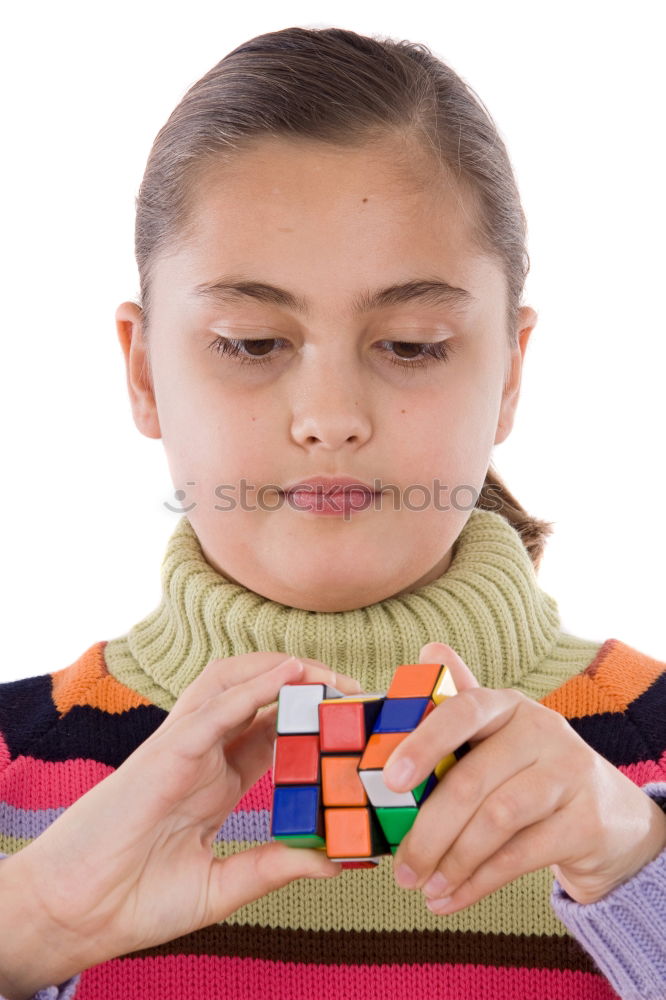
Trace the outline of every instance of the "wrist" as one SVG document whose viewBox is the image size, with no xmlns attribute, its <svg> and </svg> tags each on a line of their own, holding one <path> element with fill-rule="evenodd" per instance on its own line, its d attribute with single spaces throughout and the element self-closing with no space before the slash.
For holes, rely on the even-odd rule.
<svg viewBox="0 0 666 1000">
<path fill-rule="evenodd" d="M 655 829 L 655 841 L 654 846 L 650 854 L 649 861 L 655 860 L 666 847 L 666 813 L 662 807 L 652 800 L 653 808 L 653 825 Z"/>
<path fill-rule="evenodd" d="M 29 874 L 19 852 L 0 860 L 0 994 L 8 1000 L 27 1000 L 40 989 L 63 983 L 87 966 L 78 964 L 72 948 L 71 934 L 55 924 L 48 916 L 31 887 Z"/>
</svg>

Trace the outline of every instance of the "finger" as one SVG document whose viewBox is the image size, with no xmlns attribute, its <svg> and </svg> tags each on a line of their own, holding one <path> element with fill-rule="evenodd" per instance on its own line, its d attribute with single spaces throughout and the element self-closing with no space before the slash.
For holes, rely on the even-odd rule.
<svg viewBox="0 0 666 1000">
<path fill-rule="evenodd" d="M 208 670 L 210 689 L 208 694 L 213 696 L 235 685 L 250 679 L 286 660 L 285 654 L 273 653 L 250 654 L 210 661 L 200 676 L 201 678 Z M 298 656 L 305 668 L 301 683 L 322 683 L 335 687 L 345 693 L 359 693 L 362 687 L 356 679 L 335 671 L 319 661 Z"/>
<path fill-rule="evenodd" d="M 539 870 L 556 862 L 562 854 L 561 845 L 568 845 L 575 834 L 572 829 L 571 817 L 566 807 L 558 810 L 547 818 L 524 829 L 507 842 L 485 862 L 462 884 L 451 895 L 429 900 L 426 906 L 434 913 L 450 913 L 467 907 L 526 873 Z M 449 897 L 450 903 L 442 902 Z"/>
<path fill-rule="evenodd" d="M 293 661 L 295 657 L 287 657 L 283 654 L 268 653 L 247 654 L 226 658 L 217 658 L 209 661 L 199 675 L 182 692 L 166 718 L 154 735 L 159 731 L 163 731 L 188 714 L 199 709 L 202 704 L 236 684 L 241 683 L 270 670 L 283 663 Z"/>
<path fill-rule="evenodd" d="M 226 749 L 234 745 L 246 730 L 250 727 L 259 722 L 262 717 L 267 716 L 269 720 L 267 724 L 272 725 L 274 730 L 276 729 L 277 715 L 277 702 L 273 701 L 269 706 L 260 708 L 256 716 L 252 716 L 245 719 L 235 727 L 231 728 L 226 732 L 224 741 Z"/>
<path fill-rule="evenodd" d="M 276 731 L 278 711 L 278 705 L 277 701 L 273 701 L 269 705 L 259 708 L 255 720 L 246 720 L 233 730 L 229 730 L 225 742 L 228 747 L 236 742 L 250 725 L 258 724 L 263 719 L 266 726 Z"/>
<path fill-rule="evenodd" d="M 260 713 L 245 732 L 224 750 L 230 768 L 240 776 L 242 792 L 241 796 L 266 773 L 272 764 L 276 731 L 276 723 L 277 711 L 275 707 Z"/>
<path fill-rule="evenodd" d="M 355 694 L 361 692 L 361 686 L 358 681 L 345 675 L 339 674 L 326 668 L 310 665 L 299 658 L 304 665 L 304 671 L 298 683 L 324 683 L 344 692 Z M 251 720 L 248 719 L 241 723 L 237 729 L 227 734 L 227 741 L 233 740 L 249 725 Z M 273 715 L 274 720 L 278 716 L 276 711 Z M 274 703 L 276 709 L 278 704 Z"/>
<path fill-rule="evenodd" d="M 279 842 L 273 842 L 240 852 L 223 859 L 215 859 L 211 869 L 208 899 L 209 905 L 203 926 L 223 920 L 241 906 L 287 884 L 297 878 L 339 874 L 342 870 L 340 865 L 329 860 L 324 851 L 308 848 L 295 849 Z"/>
<path fill-rule="evenodd" d="M 354 677 L 348 677 L 344 674 L 339 674 L 327 667 L 321 667 L 300 659 L 300 656 L 297 662 L 303 663 L 303 672 L 297 680 L 298 684 L 326 684 L 349 694 L 358 694 L 361 690 L 361 685 Z M 235 740 L 240 733 L 250 725 L 251 719 L 245 719 L 234 729 L 227 732 L 225 742 Z M 274 698 L 273 705 L 277 711 L 277 705 Z M 277 716 L 276 710 L 273 715 L 274 720 Z M 290 659 L 295 661 L 295 656 Z M 291 662 L 288 659 L 285 663 Z M 254 675 L 259 676 L 260 672 Z M 230 690 L 229 686 L 226 690 Z"/>
<path fill-rule="evenodd" d="M 177 751 L 181 757 L 192 759 L 200 757 L 216 745 L 225 745 L 234 740 L 227 738 L 246 722 L 251 722 L 259 709 L 275 700 L 282 684 L 299 683 L 303 673 L 302 667 L 292 659 L 241 684 L 236 685 L 209 699 L 195 711 L 177 721 L 171 734 L 177 739 Z"/>
<path fill-rule="evenodd" d="M 459 655 L 451 646 L 440 642 L 431 642 L 421 648 L 419 663 L 443 663 L 449 668 L 457 691 L 459 692 L 475 687 L 480 687 L 479 683 L 472 672 Z"/>
<path fill-rule="evenodd" d="M 480 687 L 478 680 L 454 648 L 442 642 L 432 642 L 423 647 L 421 651 L 421 662 L 430 662 L 431 658 L 435 662 L 443 662 L 449 669 L 457 693 L 467 690 Z M 479 740 L 470 740 L 470 745 L 474 746 Z"/>
<path fill-rule="evenodd" d="M 535 763 L 521 771 L 495 789 L 485 800 L 438 862 L 432 874 L 428 876 L 423 886 L 425 896 L 442 896 L 443 886 L 434 884 L 434 877 L 438 872 L 446 881 L 446 895 L 450 894 L 474 875 L 476 871 L 522 830 L 548 818 L 567 801 L 561 783 L 546 781 L 542 772 Z"/>
<path fill-rule="evenodd" d="M 383 769 L 384 782 L 394 791 L 405 791 L 414 787 L 430 775 L 440 761 L 473 737 L 478 741 L 485 739 L 504 726 L 512 717 L 522 702 L 534 703 L 515 689 L 503 689 L 497 690 L 479 687 L 466 690 L 451 698 L 447 698 L 435 707 L 398 745 L 392 752 Z M 396 765 L 406 760 L 412 765 L 411 772 L 401 774 Z M 461 759 L 452 771 L 460 767 Z M 471 753 L 478 752 L 476 746 Z M 467 754 L 463 761 L 472 755 Z"/>
<path fill-rule="evenodd" d="M 514 723 L 510 722 L 480 743 L 448 770 L 420 808 L 414 824 L 400 844 L 394 856 L 394 868 L 396 875 L 402 865 L 408 866 L 418 876 L 414 887 L 420 888 L 448 856 L 450 872 L 445 877 L 462 881 L 474 869 L 466 866 L 466 860 L 455 847 L 479 815 L 484 831 L 493 821 L 488 816 L 488 802 L 495 808 L 494 796 L 500 796 L 496 804 L 499 815 L 502 805 L 501 795 L 507 795 L 506 810 L 511 807 L 509 787 L 527 769 L 533 768 L 539 760 L 539 741 L 532 737 L 529 720 L 519 720 Z M 561 776 L 556 769 L 550 781 L 542 766 L 537 772 L 530 770 L 529 778 L 561 790 L 562 786 Z M 541 787 L 530 786 L 530 796 L 542 801 Z M 475 847 L 477 852 L 485 850 L 482 842 Z M 487 852 L 478 859 L 478 864 L 487 856 Z M 516 832 L 512 829 L 504 839 Z"/>
<path fill-rule="evenodd" d="M 162 725 L 165 728 L 188 713 L 196 710 L 207 700 L 234 686 L 288 661 L 284 653 L 260 652 L 210 660 L 203 670 L 181 694 Z M 304 665 L 304 673 L 299 682 L 328 684 L 348 694 L 359 693 L 362 689 L 360 683 L 355 679 L 331 670 L 319 661 L 298 657 Z"/>
</svg>

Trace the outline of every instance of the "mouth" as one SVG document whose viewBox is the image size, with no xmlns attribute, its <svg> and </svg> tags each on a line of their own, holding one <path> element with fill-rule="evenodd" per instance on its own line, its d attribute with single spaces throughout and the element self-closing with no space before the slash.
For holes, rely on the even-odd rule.
<svg viewBox="0 0 666 1000">
<path fill-rule="evenodd" d="M 371 491 L 365 487 L 357 486 L 348 486 L 336 488 L 324 487 L 310 487 L 304 486 L 291 489 L 286 491 L 282 490 L 277 491 L 282 495 L 308 494 L 328 497 L 344 495 L 351 493 L 363 493 L 369 496 L 377 496 L 379 491 Z"/>
<path fill-rule="evenodd" d="M 343 514 L 347 517 L 354 512 L 366 510 L 374 503 L 380 494 L 363 486 L 353 485 L 346 485 L 338 487 L 305 485 L 279 492 L 294 509 L 319 514 Z"/>
<path fill-rule="evenodd" d="M 286 499 L 293 498 L 293 502 L 300 507 L 339 509 L 353 505 L 363 509 L 382 494 L 377 491 L 371 491 L 361 487 L 346 487 L 338 489 L 320 488 L 315 489 L 305 488 L 286 491 L 280 491 L 280 495 Z"/>
<path fill-rule="evenodd" d="M 286 494 L 305 493 L 315 493 L 329 496 L 348 493 L 352 491 L 356 493 L 360 491 L 374 496 L 377 491 L 372 489 L 366 482 L 349 477 L 341 477 L 314 476 L 307 479 L 295 482 L 284 488 L 282 492 Z"/>
</svg>

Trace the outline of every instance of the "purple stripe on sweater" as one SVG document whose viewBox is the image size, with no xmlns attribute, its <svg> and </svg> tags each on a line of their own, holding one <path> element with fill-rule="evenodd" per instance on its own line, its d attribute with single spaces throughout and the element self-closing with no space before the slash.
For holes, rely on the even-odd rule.
<svg viewBox="0 0 666 1000">
<path fill-rule="evenodd" d="M 31 840 L 38 836 L 66 810 L 62 808 L 52 808 L 40 810 L 21 809 L 0 801 L 0 835 Z M 238 840 L 245 841 L 268 842 L 270 838 L 270 810 L 249 810 L 230 813 L 214 839 L 225 842 Z"/>
<path fill-rule="evenodd" d="M 215 841 L 230 841 L 234 840 L 267 842 L 271 839 L 270 834 L 270 811 L 265 809 L 233 812 L 229 815 L 215 837 Z"/>
<path fill-rule="evenodd" d="M 33 839 L 38 836 L 65 811 L 65 807 L 34 810 L 14 807 L 4 802 L 0 802 L 0 833 L 6 836 L 11 836 L 28 839 Z"/>
</svg>

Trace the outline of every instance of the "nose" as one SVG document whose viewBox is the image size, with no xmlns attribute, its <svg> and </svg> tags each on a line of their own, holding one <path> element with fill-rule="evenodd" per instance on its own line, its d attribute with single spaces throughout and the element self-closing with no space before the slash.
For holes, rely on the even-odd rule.
<svg viewBox="0 0 666 1000">
<path fill-rule="evenodd" d="M 310 400 L 299 408 L 299 414 L 295 414 L 292 423 L 292 434 L 295 441 L 304 446 L 318 444 L 334 451 L 347 443 L 359 446 L 367 440 L 370 435 L 369 421 L 356 401 L 350 405 L 338 402 L 335 396 L 319 404 Z"/>
<path fill-rule="evenodd" d="M 295 441 L 302 446 L 318 445 L 334 451 L 346 444 L 359 446 L 368 440 L 372 432 L 369 410 L 364 392 L 353 374 L 352 366 L 348 364 L 333 372 L 330 365 L 310 365 L 307 374 L 301 369 L 299 381 L 298 399 L 292 405 L 292 423 L 291 432 Z"/>
</svg>

